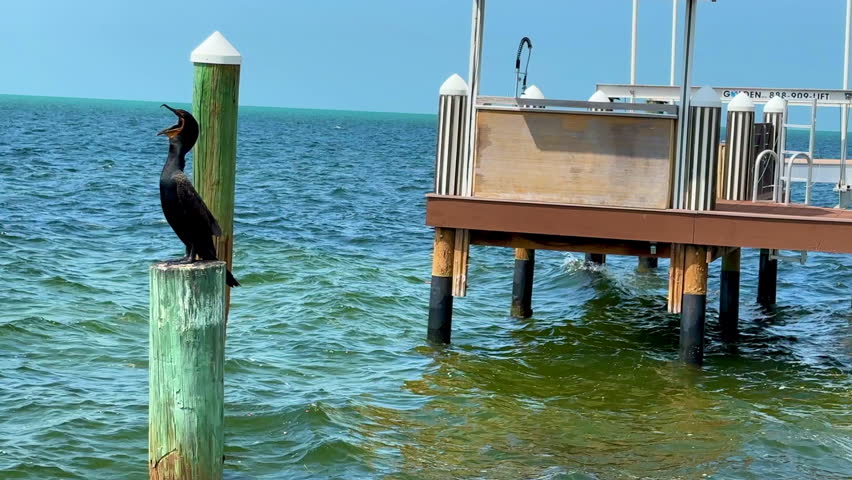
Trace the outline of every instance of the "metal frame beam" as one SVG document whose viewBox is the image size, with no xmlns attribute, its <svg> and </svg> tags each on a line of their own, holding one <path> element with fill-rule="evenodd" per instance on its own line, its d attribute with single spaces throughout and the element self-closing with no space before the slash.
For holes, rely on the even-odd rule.
<svg viewBox="0 0 852 480">
<path fill-rule="evenodd" d="M 686 160 L 689 131 L 689 103 L 691 92 L 691 86 L 696 18 L 698 5 L 698 0 L 685 0 L 686 6 L 685 11 L 684 36 L 682 57 L 683 57 L 681 74 L 680 97 L 680 108 L 678 114 L 678 138 L 672 198 L 677 199 L 683 196 L 681 189 L 684 182 L 680 180 L 684 173 L 684 167 Z"/>
</svg>

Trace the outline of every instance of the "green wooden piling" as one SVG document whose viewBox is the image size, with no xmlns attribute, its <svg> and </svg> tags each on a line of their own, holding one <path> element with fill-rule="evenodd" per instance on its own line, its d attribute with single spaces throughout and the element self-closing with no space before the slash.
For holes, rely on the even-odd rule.
<svg viewBox="0 0 852 480">
<path fill-rule="evenodd" d="M 227 267 L 233 271 L 233 240 L 238 104 L 241 55 L 219 32 L 215 32 L 192 52 L 191 59 L 194 65 L 193 113 L 200 126 L 200 135 L 193 152 L 193 184 L 220 225 L 223 234 L 214 239 L 218 258 L 227 262 Z M 229 292 L 227 292 L 226 305 L 229 300 Z"/>
<path fill-rule="evenodd" d="M 223 386 L 225 323 L 225 263 L 221 261 L 205 261 L 188 264 L 172 264 L 165 262 L 152 265 L 150 270 L 149 383 L 149 480 L 220 480 L 223 473 L 224 429 L 224 390 Z"/>
</svg>

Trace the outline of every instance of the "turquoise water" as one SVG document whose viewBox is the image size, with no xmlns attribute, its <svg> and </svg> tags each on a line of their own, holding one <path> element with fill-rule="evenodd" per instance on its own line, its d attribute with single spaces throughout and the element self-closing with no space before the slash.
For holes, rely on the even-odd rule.
<svg viewBox="0 0 852 480">
<path fill-rule="evenodd" d="M 677 317 L 665 314 L 666 262 L 653 274 L 635 274 L 635 258 L 610 257 L 605 268 L 584 267 L 579 254 L 538 253 L 532 320 L 508 318 L 513 259 L 510 250 L 473 248 L 469 297 L 456 302 L 454 345 L 436 349 L 424 343 L 432 235 L 424 223 L 424 193 L 431 189 L 435 133 L 433 116 L 253 108 L 241 109 L 234 272 L 244 286 L 234 291 L 226 351 L 226 477 L 230 479 L 349 478 L 418 479 L 849 478 L 852 473 L 852 325 L 852 257 L 814 253 L 806 266 L 780 265 L 778 310 L 766 313 L 755 306 L 756 252 L 744 252 L 742 339 L 734 352 L 721 342 L 716 328 L 718 262 L 711 267 L 707 360 L 701 372 L 676 363 Z M 147 456 L 147 292 L 149 263 L 182 255 L 182 248 L 159 212 L 157 181 L 168 148 L 156 132 L 172 123 L 172 115 L 152 103 L 0 96 L 0 275 L 5 280 L 0 299 L 0 479 L 145 479 Z M 827 206 L 835 201 L 829 185 L 820 185 L 814 198 Z"/>
</svg>

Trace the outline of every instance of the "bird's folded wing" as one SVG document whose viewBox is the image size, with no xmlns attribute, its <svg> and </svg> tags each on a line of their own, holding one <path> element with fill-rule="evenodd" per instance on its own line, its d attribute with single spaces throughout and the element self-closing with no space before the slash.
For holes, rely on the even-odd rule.
<svg viewBox="0 0 852 480">
<path fill-rule="evenodd" d="M 199 226 L 205 225 L 209 229 L 209 233 L 214 236 L 218 236 L 222 235 L 221 229 L 212 213 L 209 210 L 199 195 L 186 175 L 181 173 L 174 176 L 177 184 L 177 194 L 178 200 L 183 210 L 192 218 L 199 222 Z"/>
</svg>

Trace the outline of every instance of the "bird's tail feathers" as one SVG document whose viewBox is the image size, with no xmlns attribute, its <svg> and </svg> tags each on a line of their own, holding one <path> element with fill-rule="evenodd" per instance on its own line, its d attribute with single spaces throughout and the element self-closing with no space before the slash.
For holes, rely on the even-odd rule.
<svg viewBox="0 0 852 480">
<path fill-rule="evenodd" d="M 236 287 L 240 286 L 240 284 L 235 278 L 230 271 L 231 270 L 227 270 L 226 273 L 226 284 L 230 287 Z"/>
</svg>

